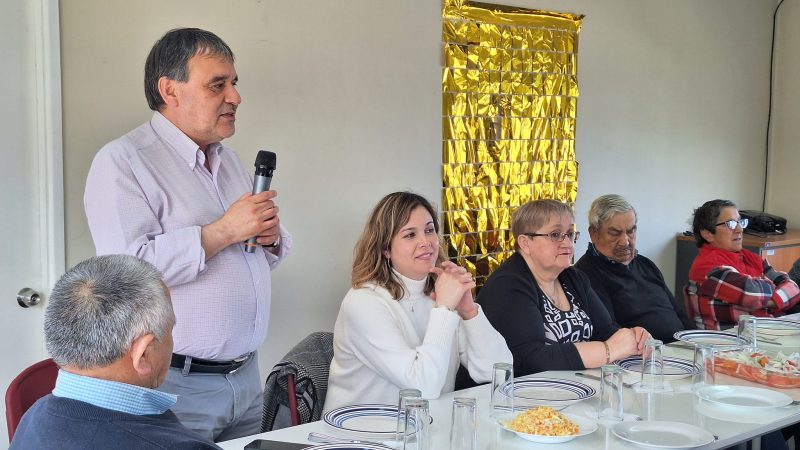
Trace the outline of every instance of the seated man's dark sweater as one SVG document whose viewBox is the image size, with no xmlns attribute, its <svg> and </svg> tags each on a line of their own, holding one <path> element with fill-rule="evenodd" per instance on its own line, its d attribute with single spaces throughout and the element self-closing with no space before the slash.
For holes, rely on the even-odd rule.
<svg viewBox="0 0 800 450">
<path fill-rule="evenodd" d="M 216 445 L 183 426 L 169 409 L 164 414 L 146 415 L 135 415 L 98 407 L 81 401 L 48 395 L 36 402 L 26 413 L 16 431 L 10 449 L 29 449 L 33 450 L 58 449 L 68 450 L 75 449 L 168 449 L 172 450 L 219 449 Z"/>
<path fill-rule="evenodd" d="M 626 265 L 612 260 L 601 254 L 589 243 L 587 251 L 574 266 L 588 276 L 593 289 L 604 303 L 615 322 L 624 327 L 640 326 L 648 330 L 654 338 L 667 342 L 674 341 L 674 332 L 695 328 L 667 286 L 659 269 L 650 259 L 638 254 Z"/>
</svg>

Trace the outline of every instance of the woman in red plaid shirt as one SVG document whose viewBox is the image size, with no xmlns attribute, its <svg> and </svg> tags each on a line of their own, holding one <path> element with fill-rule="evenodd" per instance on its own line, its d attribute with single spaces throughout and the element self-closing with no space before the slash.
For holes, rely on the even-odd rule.
<svg viewBox="0 0 800 450">
<path fill-rule="evenodd" d="M 747 219 L 741 219 L 735 204 L 731 201 L 716 199 L 707 202 L 694 211 L 693 230 L 699 251 L 689 272 L 690 285 L 689 292 L 696 295 L 697 300 L 693 307 L 695 315 L 699 315 L 705 328 L 717 330 L 733 327 L 738 321 L 739 315 L 746 314 L 764 317 L 778 316 L 800 301 L 800 288 L 787 275 L 772 268 L 767 261 L 754 253 L 742 248 L 743 229 L 747 227 Z"/>
</svg>

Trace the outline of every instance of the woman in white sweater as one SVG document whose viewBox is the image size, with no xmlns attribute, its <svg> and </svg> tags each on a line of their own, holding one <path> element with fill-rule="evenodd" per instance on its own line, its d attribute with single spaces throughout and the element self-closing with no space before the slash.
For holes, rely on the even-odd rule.
<svg viewBox="0 0 800 450">
<path fill-rule="evenodd" d="M 437 398 L 441 393 L 453 391 L 458 364 L 463 364 L 475 382 L 490 382 L 493 363 L 512 362 L 512 356 L 503 338 L 489 323 L 478 305 L 473 302 L 471 290 L 475 285 L 470 273 L 446 259 L 440 241 L 437 214 L 429 202 L 421 196 L 407 192 L 396 192 L 383 198 L 373 210 L 355 249 L 351 289 L 343 300 L 334 330 L 334 355 L 331 365 L 324 411 L 345 405 L 367 403 L 396 404 L 399 389 L 410 388 L 420 389 L 424 398 Z"/>
</svg>

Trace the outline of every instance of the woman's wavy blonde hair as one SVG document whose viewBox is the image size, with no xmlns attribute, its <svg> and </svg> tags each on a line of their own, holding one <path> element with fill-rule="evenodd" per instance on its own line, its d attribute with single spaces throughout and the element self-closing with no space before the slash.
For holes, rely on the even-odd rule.
<svg viewBox="0 0 800 450">
<path fill-rule="evenodd" d="M 435 230 L 438 236 L 440 228 L 436 210 L 424 197 L 410 192 L 395 192 L 384 196 L 372 211 L 354 250 L 354 258 L 351 282 L 353 288 L 360 288 L 370 282 L 387 289 L 395 300 L 399 300 L 406 293 L 402 283 L 393 272 L 391 262 L 385 253 L 391 249 L 391 240 L 408 222 L 412 211 L 419 207 L 425 208 L 432 217 Z M 426 283 L 424 293 L 429 294 L 433 291 L 435 278 L 429 274 Z M 439 252 L 436 262 L 437 267 L 447 258 L 440 238 Z"/>
</svg>

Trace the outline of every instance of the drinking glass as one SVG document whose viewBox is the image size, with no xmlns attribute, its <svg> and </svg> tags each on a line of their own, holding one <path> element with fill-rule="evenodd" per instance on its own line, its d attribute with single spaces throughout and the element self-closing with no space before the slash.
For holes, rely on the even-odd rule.
<svg viewBox="0 0 800 450">
<path fill-rule="evenodd" d="M 450 450 L 476 450 L 477 443 L 476 438 L 476 422 L 477 418 L 476 413 L 476 398 L 456 397 L 453 402 L 453 407 L 451 419 L 450 446 Z"/>
<path fill-rule="evenodd" d="M 663 341 L 651 338 L 645 342 L 645 350 L 642 357 L 642 367 L 640 388 L 644 390 L 649 390 L 654 391 L 665 389 L 663 371 L 663 359 L 662 355 L 663 347 Z"/>
<path fill-rule="evenodd" d="M 405 424 L 403 436 L 403 450 L 429 450 L 429 405 L 428 400 L 422 399 L 408 399 L 405 403 L 404 418 L 405 416 Z"/>
<path fill-rule="evenodd" d="M 749 342 L 750 351 L 755 352 L 758 350 L 757 333 L 757 317 L 750 315 L 742 315 L 738 317 L 737 337 L 737 341 L 742 341 Z"/>
<path fill-rule="evenodd" d="M 708 344 L 701 344 L 699 343 L 695 345 L 694 356 L 694 365 L 699 371 L 693 375 L 693 391 L 703 387 L 715 384 L 715 346 Z"/>
<path fill-rule="evenodd" d="M 421 391 L 417 389 L 401 389 L 399 392 L 398 405 L 396 423 L 396 439 L 400 442 L 405 431 L 405 420 L 404 411 L 407 400 L 412 399 L 421 399 Z"/>
<path fill-rule="evenodd" d="M 609 364 L 601 367 L 600 398 L 597 411 L 597 417 L 599 421 L 604 421 L 615 422 L 622 421 L 624 417 L 623 406 L 623 371 L 621 367 Z"/>
<path fill-rule="evenodd" d="M 492 416 L 508 414 L 514 412 L 514 386 L 513 365 L 508 363 L 495 363 L 493 367 L 492 386 L 491 384 L 490 412 Z M 502 386 L 507 383 L 509 384 L 508 389 L 509 395 L 504 395 Z"/>
</svg>

